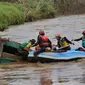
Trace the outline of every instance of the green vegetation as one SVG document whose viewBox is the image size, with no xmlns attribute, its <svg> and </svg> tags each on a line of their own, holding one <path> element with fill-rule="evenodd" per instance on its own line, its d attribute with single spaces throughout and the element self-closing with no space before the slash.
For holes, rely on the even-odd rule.
<svg viewBox="0 0 85 85">
<path fill-rule="evenodd" d="M 4 30 L 4 29 L 8 28 L 9 25 L 12 25 L 24 23 L 26 21 L 32 21 L 45 18 L 50 18 L 55 16 L 55 8 L 53 6 L 52 2 L 48 0 L 42 0 L 38 1 L 34 0 L 23 0 L 25 1 L 15 3 L 9 2 L 0 2 L 0 30 Z M 8 0 L 6 0 L 8 1 L 10 0 Z M 11 0 L 12 1 L 14 0 Z"/>
<path fill-rule="evenodd" d="M 19 8 L 21 7 L 22 7 L 22 6 L 18 4 L 4 3 L 1 2 L 0 5 L 0 30 L 6 29 L 9 25 L 15 24 L 19 24 L 24 22 L 25 21 L 24 12 L 23 13 L 24 8 L 23 10 Z"/>
<path fill-rule="evenodd" d="M 51 1 L 49 0 L 42 0 L 38 1 L 34 0 L 36 1 L 29 0 L 26 2 L 28 3 L 24 5 L 28 7 L 25 7 L 28 9 L 26 13 L 26 17 L 27 21 L 33 21 L 38 19 L 49 18 L 56 16 L 55 15 L 55 10 Z"/>
</svg>

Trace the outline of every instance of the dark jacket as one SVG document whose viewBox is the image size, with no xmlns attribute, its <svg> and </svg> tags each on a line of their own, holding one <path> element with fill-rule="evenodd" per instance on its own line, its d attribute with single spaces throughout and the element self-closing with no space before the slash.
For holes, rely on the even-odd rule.
<svg viewBox="0 0 85 85">
<path fill-rule="evenodd" d="M 63 37 L 62 41 L 65 41 L 70 44 L 74 44 L 72 42 L 65 37 Z M 61 46 L 60 43 L 61 39 L 59 41 L 58 39 L 57 45 L 60 49 Z"/>
<path fill-rule="evenodd" d="M 82 40 L 83 37 L 81 37 L 77 39 L 72 40 L 74 41 L 78 41 Z"/>
</svg>

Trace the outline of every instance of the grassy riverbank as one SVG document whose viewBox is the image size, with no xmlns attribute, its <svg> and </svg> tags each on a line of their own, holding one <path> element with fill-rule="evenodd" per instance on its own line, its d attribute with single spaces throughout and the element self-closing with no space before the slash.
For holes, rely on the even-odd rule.
<svg viewBox="0 0 85 85">
<path fill-rule="evenodd" d="M 64 15 L 79 14 L 85 14 L 85 1 L 83 0 L 0 0 L 0 31 L 8 28 L 8 26 L 17 24 L 21 24 L 21 23 L 33 21 L 41 19 L 52 18 L 56 16 L 57 14 L 57 16 Z"/>
<path fill-rule="evenodd" d="M 9 25 L 19 24 L 24 22 L 25 20 L 24 14 L 23 10 L 24 10 L 22 7 L 22 5 L 18 4 L 4 3 L 1 2 L 0 5 L 0 30 L 2 30 L 8 28 Z"/>
<path fill-rule="evenodd" d="M 47 18 L 51 18 L 55 16 L 55 8 L 53 6 L 52 2 L 47 0 L 34 1 L 30 0 L 24 0 L 24 2 L 17 2 L 13 3 L 9 2 L 0 2 L 0 30 L 2 30 L 7 29 L 9 25 L 12 25 L 24 23 L 26 21 L 34 21 L 40 19 Z"/>
</svg>

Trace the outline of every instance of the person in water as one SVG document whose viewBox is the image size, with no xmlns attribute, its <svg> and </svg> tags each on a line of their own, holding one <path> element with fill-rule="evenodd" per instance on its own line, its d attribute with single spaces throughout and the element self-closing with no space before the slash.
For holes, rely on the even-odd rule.
<svg viewBox="0 0 85 85">
<path fill-rule="evenodd" d="M 31 47 L 35 44 L 36 40 L 34 39 L 32 39 L 27 42 L 22 43 L 20 46 L 22 49 L 28 52 L 32 49 L 29 48 Z"/>
<path fill-rule="evenodd" d="M 65 52 L 69 50 L 71 50 L 71 48 L 69 44 L 73 44 L 74 46 L 74 43 L 73 43 L 65 37 L 63 37 L 59 34 L 56 34 L 55 37 L 57 40 L 57 45 L 55 45 L 59 48 L 58 49 L 54 48 L 55 51 L 60 52 Z"/>
<path fill-rule="evenodd" d="M 82 47 L 80 47 L 77 49 L 75 50 L 85 51 L 85 29 L 82 33 L 83 36 L 79 37 L 81 38 L 76 39 L 72 39 L 72 41 L 78 41 L 82 40 Z"/>
<path fill-rule="evenodd" d="M 23 56 L 23 60 L 27 60 L 27 56 L 29 55 L 29 51 L 31 51 L 31 49 L 30 49 L 35 42 L 36 42 L 35 39 L 32 39 L 27 42 L 21 43 L 20 45 L 20 49 L 19 47 L 18 51 L 17 55 L 21 56 L 19 55 Z"/>
<path fill-rule="evenodd" d="M 41 53 L 46 51 L 50 51 L 52 47 L 52 44 L 49 38 L 46 36 L 44 31 L 42 29 L 41 31 L 40 29 L 39 34 L 37 38 L 37 43 L 35 44 L 36 48 L 35 46 L 34 56 L 36 56 Z"/>
</svg>

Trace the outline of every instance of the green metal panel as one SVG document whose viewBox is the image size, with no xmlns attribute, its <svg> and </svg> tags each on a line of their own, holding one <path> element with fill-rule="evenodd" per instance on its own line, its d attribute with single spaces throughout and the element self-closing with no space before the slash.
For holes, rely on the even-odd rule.
<svg viewBox="0 0 85 85">
<path fill-rule="evenodd" d="M 15 48 L 19 48 L 20 47 L 20 43 L 14 42 L 15 41 L 11 41 L 7 42 L 4 42 L 4 45 L 9 46 Z"/>
</svg>

